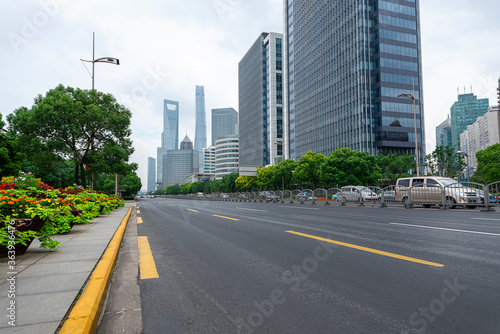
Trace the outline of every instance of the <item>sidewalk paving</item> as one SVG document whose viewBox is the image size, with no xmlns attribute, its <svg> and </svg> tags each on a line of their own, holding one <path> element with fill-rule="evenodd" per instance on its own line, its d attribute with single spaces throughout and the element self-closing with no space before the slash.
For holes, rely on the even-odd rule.
<svg viewBox="0 0 500 334">
<path fill-rule="evenodd" d="M 125 206 L 115 209 L 112 213 L 99 216 L 87 225 L 75 225 L 69 234 L 56 235 L 56 239 L 61 242 L 61 246 L 53 251 L 39 247 L 39 240 L 34 240 L 25 254 L 16 257 L 15 270 L 11 270 L 7 264 L 8 258 L 0 258 L 0 307 L 2 316 L 0 322 L 0 333 L 54 333 L 58 328 L 78 294 L 106 249 L 115 232 L 120 225 L 131 205 L 136 204 L 128 202 Z M 15 300 L 15 327 L 9 325 L 8 314 L 12 312 L 7 309 Z M 7 279 L 11 278 L 11 271 L 18 272 L 15 276 L 15 297 L 11 298 L 11 284 Z"/>
</svg>

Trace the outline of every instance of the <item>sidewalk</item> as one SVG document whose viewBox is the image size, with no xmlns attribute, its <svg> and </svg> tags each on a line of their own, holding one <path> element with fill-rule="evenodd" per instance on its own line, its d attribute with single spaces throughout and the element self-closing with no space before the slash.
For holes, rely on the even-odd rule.
<svg viewBox="0 0 500 334">
<path fill-rule="evenodd" d="M 131 205 L 136 205 L 129 202 L 123 207 L 115 209 L 112 213 L 97 217 L 89 225 L 75 225 L 70 233 L 56 236 L 57 240 L 61 242 L 61 246 L 53 251 L 39 247 L 39 240 L 34 240 L 24 255 L 17 256 L 15 260 L 15 270 L 11 270 L 7 264 L 8 258 L 0 258 L 0 312 L 2 316 L 0 322 L 0 333 L 54 333 L 66 315 L 72 304 L 104 252 L 117 229 L 126 215 Z M 10 325 L 8 315 L 13 313 L 7 309 L 15 300 L 15 327 Z M 15 277 L 15 286 L 8 281 L 13 271 L 18 273 Z M 11 296 L 14 291 L 15 297 Z"/>
</svg>

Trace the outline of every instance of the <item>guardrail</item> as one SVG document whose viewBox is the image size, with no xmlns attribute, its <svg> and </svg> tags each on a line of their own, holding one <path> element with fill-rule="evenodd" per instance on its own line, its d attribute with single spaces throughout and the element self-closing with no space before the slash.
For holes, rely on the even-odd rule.
<svg viewBox="0 0 500 334">
<path fill-rule="evenodd" d="M 445 187 L 439 185 L 435 186 L 415 186 L 411 187 L 393 186 L 382 188 L 374 186 L 348 186 L 340 188 L 331 188 L 327 189 L 321 188 L 313 189 L 274 191 L 259 191 L 224 193 L 217 192 L 208 194 L 170 195 L 166 197 L 175 198 L 217 201 L 227 201 L 273 203 L 304 204 L 316 205 L 317 204 L 347 206 L 351 205 L 360 207 L 368 205 L 384 208 L 391 206 L 403 206 L 409 209 L 418 206 L 428 207 L 437 206 L 441 209 L 446 210 L 461 206 L 471 209 L 482 207 L 484 211 L 494 211 L 493 207 L 499 203 L 500 181 L 486 185 L 469 182 L 454 183 Z"/>
</svg>

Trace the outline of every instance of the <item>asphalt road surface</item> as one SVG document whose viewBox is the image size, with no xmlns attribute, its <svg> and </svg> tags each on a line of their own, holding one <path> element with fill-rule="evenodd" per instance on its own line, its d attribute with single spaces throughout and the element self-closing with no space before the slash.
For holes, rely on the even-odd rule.
<svg viewBox="0 0 500 334">
<path fill-rule="evenodd" d="M 500 333 L 500 212 L 481 212 L 477 210 L 458 210 L 350 207 L 269 203 L 223 202 L 154 198 L 137 200 L 141 222 L 138 226 L 138 236 L 147 237 L 156 268 L 158 278 L 140 279 L 143 333 L 486 333 Z"/>
</svg>

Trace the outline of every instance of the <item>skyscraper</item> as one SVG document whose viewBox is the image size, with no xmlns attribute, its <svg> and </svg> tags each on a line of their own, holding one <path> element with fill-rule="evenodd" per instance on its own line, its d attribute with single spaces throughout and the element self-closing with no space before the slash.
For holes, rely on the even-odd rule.
<svg viewBox="0 0 500 334">
<path fill-rule="evenodd" d="M 272 33 L 262 33 L 254 43 L 239 63 L 238 67 L 239 73 L 239 114 L 240 134 L 240 165 L 245 166 L 262 166 L 275 163 L 284 158 L 283 148 L 285 144 L 283 140 L 285 136 L 283 124 L 283 82 L 282 59 L 282 44 L 283 34 Z"/>
<path fill-rule="evenodd" d="M 439 125 L 436 128 L 436 146 L 445 146 L 452 147 L 451 126 L 451 120 L 448 115 L 448 118 Z"/>
<path fill-rule="evenodd" d="M 156 190 L 156 161 L 153 157 L 148 157 L 148 172 L 147 179 L 148 177 L 147 184 L 147 192 L 152 192 Z"/>
<path fill-rule="evenodd" d="M 236 124 L 238 124 L 238 112 L 232 108 L 220 108 L 216 109 L 212 109 L 212 145 L 215 145 L 215 141 L 220 138 L 223 138 L 235 134 Z"/>
<path fill-rule="evenodd" d="M 207 133 L 206 122 L 205 101 L 204 86 L 196 86 L 196 92 L 195 90 L 196 100 L 196 112 L 195 116 L 196 120 L 194 149 L 200 152 L 200 169 L 202 168 L 203 160 L 203 148 L 207 148 Z"/>
<path fill-rule="evenodd" d="M 285 139 L 285 152 L 290 149 L 290 157 L 297 159 L 309 151 L 328 154 L 341 146 L 376 155 L 389 153 L 414 154 L 416 140 L 418 144 L 420 165 L 424 166 L 423 160 L 425 151 L 422 83 L 419 0 L 411 1 L 379 0 L 286 0 L 284 4 L 284 76 L 285 125 L 289 130 L 289 144 Z M 415 98 L 416 125 L 414 121 L 413 99 L 397 98 L 406 92 Z M 415 125 L 418 133 L 415 139 Z"/>
<path fill-rule="evenodd" d="M 450 110 L 451 118 L 451 126 L 452 144 L 455 151 L 459 151 L 461 149 L 460 140 L 460 134 L 466 130 L 468 125 L 470 125 L 474 123 L 478 117 L 483 116 L 488 111 L 489 105 L 489 98 L 479 99 L 472 93 L 468 94 L 464 94 L 458 95 L 458 100 L 453 105 Z"/>
<path fill-rule="evenodd" d="M 185 182 L 186 176 L 193 173 L 197 173 L 199 169 L 199 152 L 193 149 L 193 144 L 186 135 L 180 146 L 181 150 L 168 150 L 166 155 L 163 156 L 164 174 L 164 186 L 177 184 L 181 185 Z"/>
<path fill-rule="evenodd" d="M 163 182 L 163 158 L 167 153 L 168 150 L 178 150 L 179 134 L 179 101 L 164 100 L 163 118 L 163 130 L 161 140 L 161 147 L 157 148 L 157 177 L 158 189 L 164 189 L 165 185 Z"/>
</svg>

